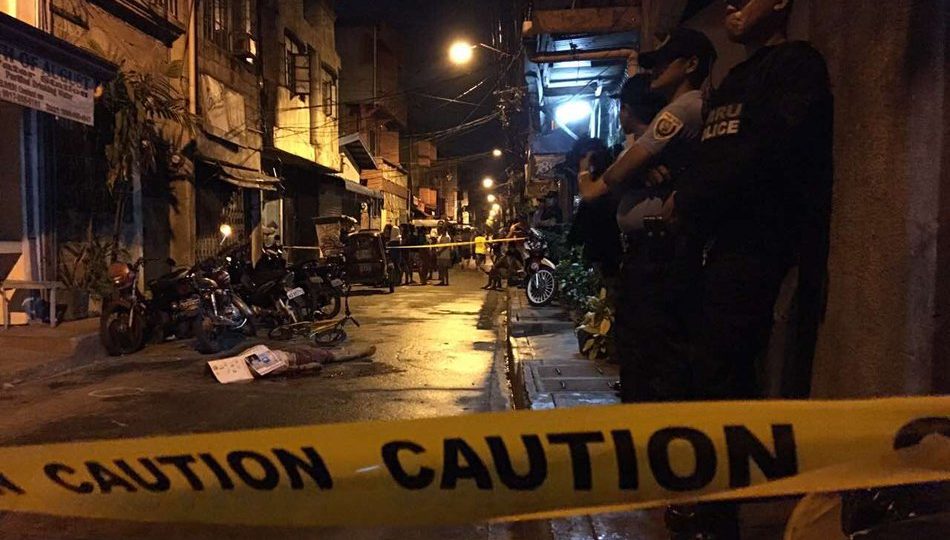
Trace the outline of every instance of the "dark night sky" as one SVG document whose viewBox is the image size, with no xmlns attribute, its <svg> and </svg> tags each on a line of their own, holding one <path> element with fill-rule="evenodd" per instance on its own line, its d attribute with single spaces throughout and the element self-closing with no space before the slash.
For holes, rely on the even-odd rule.
<svg viewBox="0 0 950 540">
<path fill-rule="evenodd" d="M 476 42 L 492 43 L 492 29 L 501 21 L 510 29 L 515 22 L 509 10 L 512 0 L 336 0 L 338 18 L 366 17 L 387 23 L 401 35 L 403 42 L 403 87 L 432 95 L 454 98 L 490 75 L 490 80 L 461 99 L 475 103 L 484 102 L 481 108 L 429 99 L 415 92 L 408 94 L 410 133 L 423 133 L 448 128 L 493 112 L 496 99 L 489 95 L 495 84 L 497 67 L 503 60 L 490 51 L 477 48 L 474 61 L 470 65 L 462 67 L 451 64 L 447 58 L 447 49 L 454 40 L 461 38 Z M 504 141 L 499 123 L 493 122 L 462 135 L 437 142 L 440 156 L 459 156 L 485 152 L 502 145 Z M 501 160 L 488 159 L 475 162 L 468 162 L 461 173 L 463 184 L 479 179 L 485 174 L 503 175 L 504 166 Z"/>
</svg>

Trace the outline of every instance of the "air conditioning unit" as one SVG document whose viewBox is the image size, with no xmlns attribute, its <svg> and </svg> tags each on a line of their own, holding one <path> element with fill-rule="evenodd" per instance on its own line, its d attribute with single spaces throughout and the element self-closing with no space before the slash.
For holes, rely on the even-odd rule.
<svg viewBox="0 0 950 540">
<path fill-rule="evenodd" d="M 257 56 L 257 45 L 255 40 L 251 34 L 244 32 L 237 33 L 232 36 L 232 52 L 234 56 L 249 62 L 253 61 Z"/>
</svg>

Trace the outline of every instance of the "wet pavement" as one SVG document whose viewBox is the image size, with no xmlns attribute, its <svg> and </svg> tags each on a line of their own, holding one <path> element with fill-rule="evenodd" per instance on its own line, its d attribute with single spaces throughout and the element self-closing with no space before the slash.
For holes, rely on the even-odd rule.
<svg viewBox="0 0 950 540">
<path fill-rule="evenodd" d="M 161 435 L 340 422 L 449 416 L 509 408 L 503 350 L 496 342 L 495 322 L 505 306 L 505 293 L 480 290 L 485 278 L 476 272 L 455 272 L 450 287 L 416 285 L 398 288 L 395 294 L 369 289 L 355 290 L 350 305 L 362 327 L 347 326 L 351 350 L 375 344 L 377 351 L 371 361 L 356 361 L 326 366 L 319 374 L 258 380 L 247 384 L 218 385 L 204 363 L 210 358 L 196 354 L 187 340 L 155 345 L 134 356 L 101 360 L 63 374 L 33 378 L 0 390 L 0 444 L 8 445 Z M 5 513 L 0 516 L 0 538 L 262 538 L 277 535 L 288 538 L 509 538 L 513 534 L 508 526 L 484 524 L 460 527 L 408 530 L 404 529 L 290 530 L 134 523 Z"/>
</svg>

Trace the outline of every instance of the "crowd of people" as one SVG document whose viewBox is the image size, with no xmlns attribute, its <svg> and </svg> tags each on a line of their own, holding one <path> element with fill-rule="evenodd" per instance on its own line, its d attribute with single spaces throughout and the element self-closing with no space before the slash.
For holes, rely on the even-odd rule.
<svg viewBox="0 0 950 540">
<path fill-rule="evenodd" d="M 615 343 L 621 370 L 621 397 L 624 402 L 747 399 L 764 397 L 762 367 L 772 332 L 780 289 L 790 284 L 796 293 L 786 311 L 792 314 L 780 372 L 782 397 L 808 397 L 812 359 L 823 304 L 832 182 L 832 97 L 826 65 L 821 55 L 809 44 L 785 39 L 791 1 L 787 0 L 730 0 L 725 26 L 730 39 L 746 46 L 750 55 L 713 88 L 709 78 L 718 53 L 706 34 L 677 27 L 656 50 L 639 55 L 639 64 L 650 72 L 627 79 L 619 95 L 621 126 L 627 138 L 618 155 L 600 140 L 578 140 L 572 155 L 578 169 L 578 187 L 582 200 L 571 234 L 603 275 L 615 312 Z M 669 509 L 666 523 L 676 538 L 739 538 L 736 505 L 720 503 Z"/>
<path fill-rule="evenodd" d="M 394 267 L 394 285 L 428 285 L 430 281 L 437 281 L 437 286 L 449 286 L 452 268 L 470 268 L 482 271 L 487 277 L 487 282 L 483 289 L 501 290 L 511 277 L 523 270 L 524 242 L 510 242 L 511 239 L 524 239 L 527 235 L 530 219 L 524 216 L 512 221 L 510 225 L 493 230 L 488 228 L 477 229 L 441 221 L 434 227 L 410 224 L 395 226 L 387 224 L 381 233 L 388 247 L 388 255 Z"/>
</svg>

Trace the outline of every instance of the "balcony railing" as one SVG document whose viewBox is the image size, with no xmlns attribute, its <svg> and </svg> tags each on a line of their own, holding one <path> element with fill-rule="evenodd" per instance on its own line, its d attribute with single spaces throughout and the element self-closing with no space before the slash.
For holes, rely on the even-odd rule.
<svg viewBox="0 0 950 540">
<path fill-rule="evenodd" d="M 144 0 L 147 5 L 157 14 L 167 19 L 170 18 L 178 19 L 179 11 L 178 0 Z"/>
</svg>

